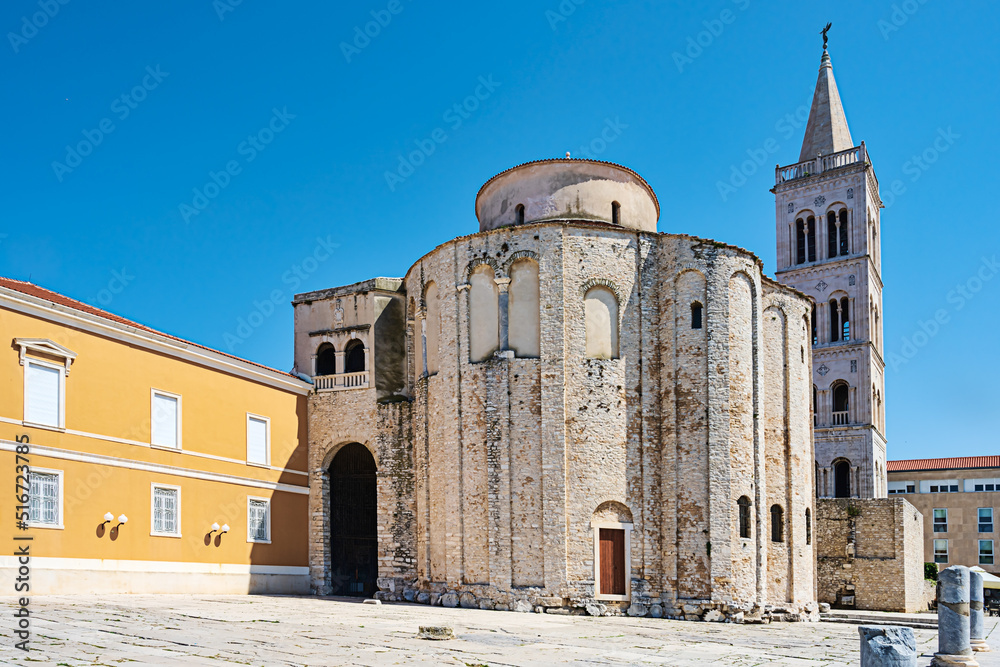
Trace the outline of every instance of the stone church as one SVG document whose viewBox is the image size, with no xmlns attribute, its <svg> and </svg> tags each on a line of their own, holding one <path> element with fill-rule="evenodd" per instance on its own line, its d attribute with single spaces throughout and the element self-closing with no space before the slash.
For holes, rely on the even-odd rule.
<svg viewBox="0 0 1000 667">
<path fill-rule="evenodd" d="M 800 162 L 776 171 L 778 280 L 768 279 L 758 258 L 744 249 L 686 234 L 656 231 L 661 207 L 653 190 L 637 172 L 608 162 L 567 158 L 524 163 L 488 179 L 475 198 L 478 232 L 446 242 L 421 257 L 399 278 L 380 278 L 295 296 L 295 364 L 315 384 L 308 403 L 310 492 L 310 570 L 314 592 L 502 610 L 643 615 L 741 621 L 748 617 L 816 618 L 815 496 L 884 496 L 885 444 L 881 429 L 882 371 L 879 341 L 878 188 L 864 145 L 853 147 L 825 48 Z"/>
</svg>

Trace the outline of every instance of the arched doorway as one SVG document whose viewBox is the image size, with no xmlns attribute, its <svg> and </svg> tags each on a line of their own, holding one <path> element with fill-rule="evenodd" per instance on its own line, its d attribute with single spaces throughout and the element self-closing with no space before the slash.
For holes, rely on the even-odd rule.
<svg viewBox="0 0 1000 667">
<path fill-rule="evenodd" d="M 372 597 L 376 589 L 377 565 L 377 517 L 376 463 L 372 455 L 364 445 L 352 443 L 341 448 L 334 457 L 329 469 L 331 594 L 336 595 Z"/>
<path fill-rule="evenodd" d="M 345 349 L 345 373 L 352 373 L 365 371 L 365 348 L 363 343 L 356 339 L 349 342 Z"/>
<path fill-rule="evenodd" d="M 840 460 L 834 464 L 835 490 L 835 497 L 840 498 L 847 498 L 851 497 L 851 467 L 849 462 L 845 460 Z"/>
</svg>

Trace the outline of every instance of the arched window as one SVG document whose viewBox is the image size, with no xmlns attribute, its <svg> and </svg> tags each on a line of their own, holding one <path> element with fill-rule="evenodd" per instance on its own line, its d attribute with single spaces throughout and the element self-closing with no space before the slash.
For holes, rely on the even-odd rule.
<svg viewBox="0 0 1000 667">
<path fill-rule="evenodd" d="M 845 383 L 838 383 L 833 388 L 833 421 L 834 425 L 846 425 L 849 421 L 849 386 Z"/>
<path fill-rule="evenodd" d="M 829 258 L 833 258 L 837 256 L 838 252 L 838 238 L 837 217 L 835 212 L 831 210 L 827 214 L 827 253 Z"/>
<path fill-rule="evenodd" d="M 805 229 L 804 222 L 801 218 L 796 220 L 796 263 L 799 264 L 805 263 L 806 259 L 806 252 Z"/>
<path fill-rule="evenodd" d="M 816 224 L 814 216 L 809 216 L 807 220 L 806 231 L 808 255 L 808 261 L 812 262 L 816 261 Z"/>
<path fill-rule="evenodd" d="M 586 358 L 612 359 L 618 357 L 618 303 L 615 294 L 608 286 L 598 285 L 591 288 L 585 293 Z"/>
<path fill-rule="evenodd" d="M 334 375 L 336 372 L 336 352 L 334 346 L 329 343 L 323 343 L 319 348 L 317 352 L 316 363 L 316 375 L 321 376 Z"/>
<path fill-rule="evenodd" d="M 612 205 L 612 223 L 616 225 L 620 225 L 620 210 L 621 206 L 619 202 L 613 200 Z"/>
<path fill-rule="evenodd" d="M 424 333 L 425 359 L 425 371 L 429 376 L 437 373 L 439 369 L 439 348 L 440 322 L 438 298 L 438 289 L 435 282 L 430 282 L 426 288 L 424 297 L 425 307 Z"/>
<path fill-rule="evenodd" d="M 483 361 L 491 357 L 499 346 L 499 293 L 494 270 L 490 264 L 479 264 L 469 278 L 470 356 L 473 362 Z"/>
<path fill-rule="evenodd" d="M 347 373 L 361 372 L 366 370 L 365 365 L 365 346 L 360 340 L 354 339 L 349 342 L 345 348 L 344 361 L 344 372 Z"/>
<path fill-rule="evenodd" d="M 812 531 L 811 520 L 811 512 L 809 508 L 805 508 L 805 517 L 806 539 L 806 546 L 811 544 Z"/>
<path fill-rule="evenodd" d="M 840 309 L 842 334 L 841 339 L 844 341 L 851 341 L 850 314 L 850 301 L 848 297 L 843 297 L 840 301 Z"/>
<path fill-rule="evenodd" d="M 851 466 L 849 461 L 845 460 L 840 460 L 834 464 L 835 497 L 840 498 L 847 498 L 851 497 Z"/>
<path fill-rule="evenodd" d="M 523 225 L 525 218 L 525 208 L 523 204 L 518 204 L 515 209 L 515 225 Z"/>
<path fill-rule="evenodd" d="M 813 388 L 812 407 L 813 415 L 814 427 L 818 425 L 818 389 L 814 384 Z"/>
<path fill-rule="evenodd" d="M 818 345 L 818 337 L 817 320 L 816 305 L 814 304 L 811 310 L 811 331 L 812 345 L 814 346 Z"/>
<path fill-rule="evenodd" d="M 846 209 L 841 209 L 839 213 L 840 227 L 839 225 L 840 235 L 840 243 L 839 254 L 845 256 L 849 254 L 849 229 L 847 216 L 848 214 Z"/>
<path fill-rule="evenodd" d="M 750 512 L 751 502 L 747 496 L 741 496 L 737 502 L 738 507 L 739 533 L 741 538 L 748 539 L 751 537 L 751 516 Z"/>
<path fill-rule="evenodd" d="M 540 354 L 540 302 L 539 269 L 537 262 L 530 259 L 523 259 L 515 262 L 510 269 L 509 301 L 508 306 L 508 345 L 515 352 L 515 356 L 521 358 L 538 358 Z"/>
<path fill-rule="evenodd" d="M 691 306 L 691 329 L 701 329 L 702 326 L 703 305 L 699 302 L 694 302 Z"/>
<path fill-rule="evenodd" d="M 783 508 L 777 504 L 773 504 L 770 510 L 771 518 L 771 542 L 784 542 Z"/>
<path fill-rule="evenodd" d="M 836 342 L 840 340 L 841 329 L 840 324 L 839 302 L 836 298 L 829 301 L 830 315 L 830 342 Z"/>
</svg>

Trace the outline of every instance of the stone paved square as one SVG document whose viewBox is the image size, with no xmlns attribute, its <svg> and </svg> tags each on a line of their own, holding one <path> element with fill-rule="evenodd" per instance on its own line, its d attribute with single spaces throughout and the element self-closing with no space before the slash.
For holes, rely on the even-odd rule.
<svg viewBox="0 0 1000 667">
<path fill-rule="evenodd" d="M 777 623 L 769 625 L 737 625 L 623 617 L 609 618 L 455 609 L 404 604 L 365 605 L 357 601 L 333 598 L 245 596 L 113 596 L 97 599 L 80 596 L 55 596 L 32 599 L 32 651 L 27 655 L 13 648 L 10 634 L 12 599 L 4 598 L 0 663 L 7 665 L 211 665 L 236 664 L 260 666 L 311 665 L 692 665 L 833 667 L 859 664 L 859 639 L 856 625 L 827 623 Z M 453 625 L 456 640 L 432 641 L 417 638 L 418 625 Z M 917 664 L 927 665 L 937 644 L 934 630 L 914 630 L 923 657 Z M 1000 651 L 999 619 L 987 618 L 988 640 Z M 1000 652 L 977 655 L 983 667 L 1000 667 Z"/>
</svg>

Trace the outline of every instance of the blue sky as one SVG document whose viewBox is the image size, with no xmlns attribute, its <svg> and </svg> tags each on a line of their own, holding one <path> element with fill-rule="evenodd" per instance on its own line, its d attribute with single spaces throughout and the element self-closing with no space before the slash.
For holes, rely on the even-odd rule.
<svg viewBox="0 0 1000 667">
<path fill-rule="evenodd" d="M 769 275 L 775 266 L 773 165 L 796 162 L 821 53 L 820 28 L 832 20 L 830 51 L 853 138 L 867 143 L 887 205 L 882 223 L 889 458 L 997 454 L 997 345 L 1000 314 L 1000 232 L 991 212 L 997 194 L 1000 92 L 999 5 L 965 2 L 961 11 L 943 0 L 765 3 L 760 0 L 697 2 L 603 2 L 580 0 L 447 7 L 408 0 L 344 3 L 203 1 L 150 4 L 10 0 L 0 13 L 6 90 L 4 215 L 0 220 L 0 274 L 42 285 L 168 332 L 286 370 L 292 365 L 292 294 L 381 276 L 401 276 L 417 257 L 449 238 L 476 231 L 474 193 L 493 174 L 521 162 L 571 153 L 626 164 L 647 178 L 661 200 L 660 231 L 689 233 L 733 243 L 759 254 Z M 730 192 L 731 169 L 756 155 L 761 166 Z M 469 112 L 453 107 L 479 93 Z M 927 322 L 945 313 L 936 330 Z"/>
</svg>

